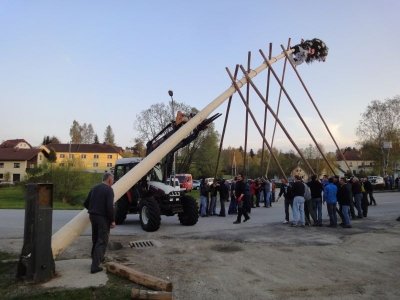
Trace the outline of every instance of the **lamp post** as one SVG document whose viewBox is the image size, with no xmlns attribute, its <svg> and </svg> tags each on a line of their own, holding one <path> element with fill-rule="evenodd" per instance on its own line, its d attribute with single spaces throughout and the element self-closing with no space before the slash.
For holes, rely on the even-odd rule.
<svg viewBox="0 0 400 300">
<path fill-rule="evenodd" d="M 171 98 L 172 117 L 172 119 L 173 121 L 175 117 L 174 106 L 173 91 L 171 90 L 169 90 L 168 93 Z M 173 182 L 172 186 L 175 187 L 175 177 L 176 171 L 175 158 L 175 154 L 174 152 L 173 157 L 172 174 L 170 175 L 173 175 Z"/>
</svg>

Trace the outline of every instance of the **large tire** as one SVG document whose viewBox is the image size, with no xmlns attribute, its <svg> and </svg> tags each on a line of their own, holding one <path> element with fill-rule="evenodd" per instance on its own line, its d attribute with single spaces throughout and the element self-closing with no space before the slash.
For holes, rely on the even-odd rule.
<svg viewBox="0 0 400 300">
<path fill-rule="evenodd" d="M 156 231 L 159 229 L 161 221 L 160 212 L 160 208 L 157 202 L 153 197 L 149 197 L 142 200 L 140 204 L 140 212 L 139 210 L 140 218 L 141 225 L 144 231 L 151 232 Z"/>
<path fill-rule="evenodd" d="M 183 208 L 183 212 L 178 214 L 178 217 L 181 224 L 187 226 L 192 226 L 196 224 L 198 220 L 199 216 L 197 202 L 193 197 L 185 195 L 181 197 L 181 200 Z"/>
<path fill-rule="evenodd" d="M 129 202 L 126 196 L 123 196 L 122 198 L 118 200 L 115 204 L 115 223 L 118 225 L 123 224 L 125 220 L 129 210 Z"/>
</svg>

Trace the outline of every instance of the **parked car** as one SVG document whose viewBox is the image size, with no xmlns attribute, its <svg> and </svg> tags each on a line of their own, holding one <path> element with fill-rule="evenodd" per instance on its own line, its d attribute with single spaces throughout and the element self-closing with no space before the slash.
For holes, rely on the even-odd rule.
<svg viewBox="0 0 400 300">
<path fill-rule="evenodd" d="M 190 174 L 176 174 L 176 178 L 178 179 L 180 183 L 180 187 L 185 189 L 186 191 L 190 192 L 193 188 L 193 182 L 192 175 Z"/>
<path fill-rule="evenodd" d="M 385 185 L 384 178 L 380 176 L 368 176 L 368 180 L 370 181 L 374 188 L 375 189 L 384 189 L 385 187 Z"/>
<path fill-rule="evenodd" d="M 193 188 L 193 190 L 197 190 L 201 187 L 200 186 L 201 181 L 199 180 L 193 180 L 192 186 Z"/>
</svg>

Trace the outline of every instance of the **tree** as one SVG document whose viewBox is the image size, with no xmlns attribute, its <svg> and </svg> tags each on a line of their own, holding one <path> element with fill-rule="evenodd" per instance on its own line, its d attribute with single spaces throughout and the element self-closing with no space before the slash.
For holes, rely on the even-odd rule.
<svg viewBox="0 0 400 300">
<path fill-rule="evenodd" d="M 163 103 L 153 104 L 150 108 L 143 111 L 138 115 L 136 117 L 135 127 L 139 133 L 139 139 L 144 142 L 150 141 L 176 118 L 172 114 L 172 110 L 177 114 L 178 110 L 182 112 L 186 115 L 195 114 L 197 110 L 185 104 L 174 101 L 173 108 L 172 107 L 172 101 L 168 106 Z M 178 151 L 176 155 L 176 173 L 188 173 L 194 159 L 194 155 L 206 138 L 206 136 L 210 134 L 208 130 L 213 127 L 210 124 L 209 129 L 201 132 L 197 138 L 188 145 Z"/>
<path fill-rule="evenodd" d="M 115 139 L 113 131 L 110 125 L 109 124 L 106 128 L 104 135 L 104 143 L 111 145 L 115 145 L 114 139 L 115 141 Z"/>
<path fill-rule="evenodd" d="M 146 142 L 152 139 L 163 129 L 172 121 L 175 120 L 175 116 L 172 115 L 172 109 L 164 103 L 158 103 L 150 106 L 150 108 L 143 111 L 139 114 L 136 117 L 135 127 L 139 133 L 139 137 L 141 140 Z M 174 101 L 174 113 L 177 113 L 177 111 L 181 111 L 188 115 L 196 110 L 188 106 L 183 103 L 179 103 Z"/>
<path fill-rule="evenodd" d="M 55 153 L 54 149 L 51 148 L 47 159 L 48 159 L 49 162 L 52 163 L 56 162 L 57 157 L 56 155 L 56 151 Z"/>
<path fill-rule="evenodd" d="M 58 138 L 54 136 L 50 137 L 51 136 L 46 136 L 43 138 L 42 145 L 55 144 L 60 144 L 60 142 Z"/>
<path fill-rule="evenodd" d="M 90 144 L 94 143 L 95 134 L 94 131 L 93 127 L 91 123 L 88 124 L 84 123 L 81 128 L 82 142 L 84 144 Z"/>
<path fill-rule="evenodd" d="M 360 116 L 362 117 L 357 128 L 357 134 L 359 138 L 359 143 L 363 152 L 364 157 L 375 161 L 377 166 L 380 166 L 381 175 L 388 171 L 392 173 L 395 166 L 388 161 L 390 160 L 394 162 L 398 160 L 400 155 L 399 151 L 400 139 L 400 96 L 396 96 L 382 101 L 378 100 L 374 100 L 368 105 L 366 111 Z M 392 147 L 390 150 L 385 148 L 383 143 L 387 141 L 392 142 Z"/>
<path fill-rule="evenodd" d="M 98 136 L 99 135 L 95 134 L 94 139 L 94 144 L 99 144 L 100 143 L 99 140 Z"/>
<path fill-rule="evenodd" d="M 70 129 L 70 133 L 71 143 L 75 144 L 79 144 L 82 143 L 82 128 L 79 123 L 75 120 L 74 120 L 72 125 Z"/>
<path fill-rule="evenodd" d="M 134 145 L 131 149 L 134 156 L 139 157 L 144 157 L 146 154 L 146 149 L 142 140 L 138 138 L 135 138 L 134 140 L 135 144 Z"/>
</svg>

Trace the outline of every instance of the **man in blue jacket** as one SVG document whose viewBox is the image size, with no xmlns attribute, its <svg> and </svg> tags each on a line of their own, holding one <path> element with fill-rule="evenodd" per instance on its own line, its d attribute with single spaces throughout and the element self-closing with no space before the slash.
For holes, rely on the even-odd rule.
<svg viewBox="0 0 400 300">
<path fill-rule="evenodd" d="M 331 179 L 330 177 L 328 183 L 324 188 L 324 200 L 327 204 L 327 208 L 330 220 L 330 224 L 329 227 L 337 227 L 337 218 L 336 214 L 337 198 L 337 187 L 334 183 L 333 184 L 334 180 L 331 176 Z"/>
</svg>

